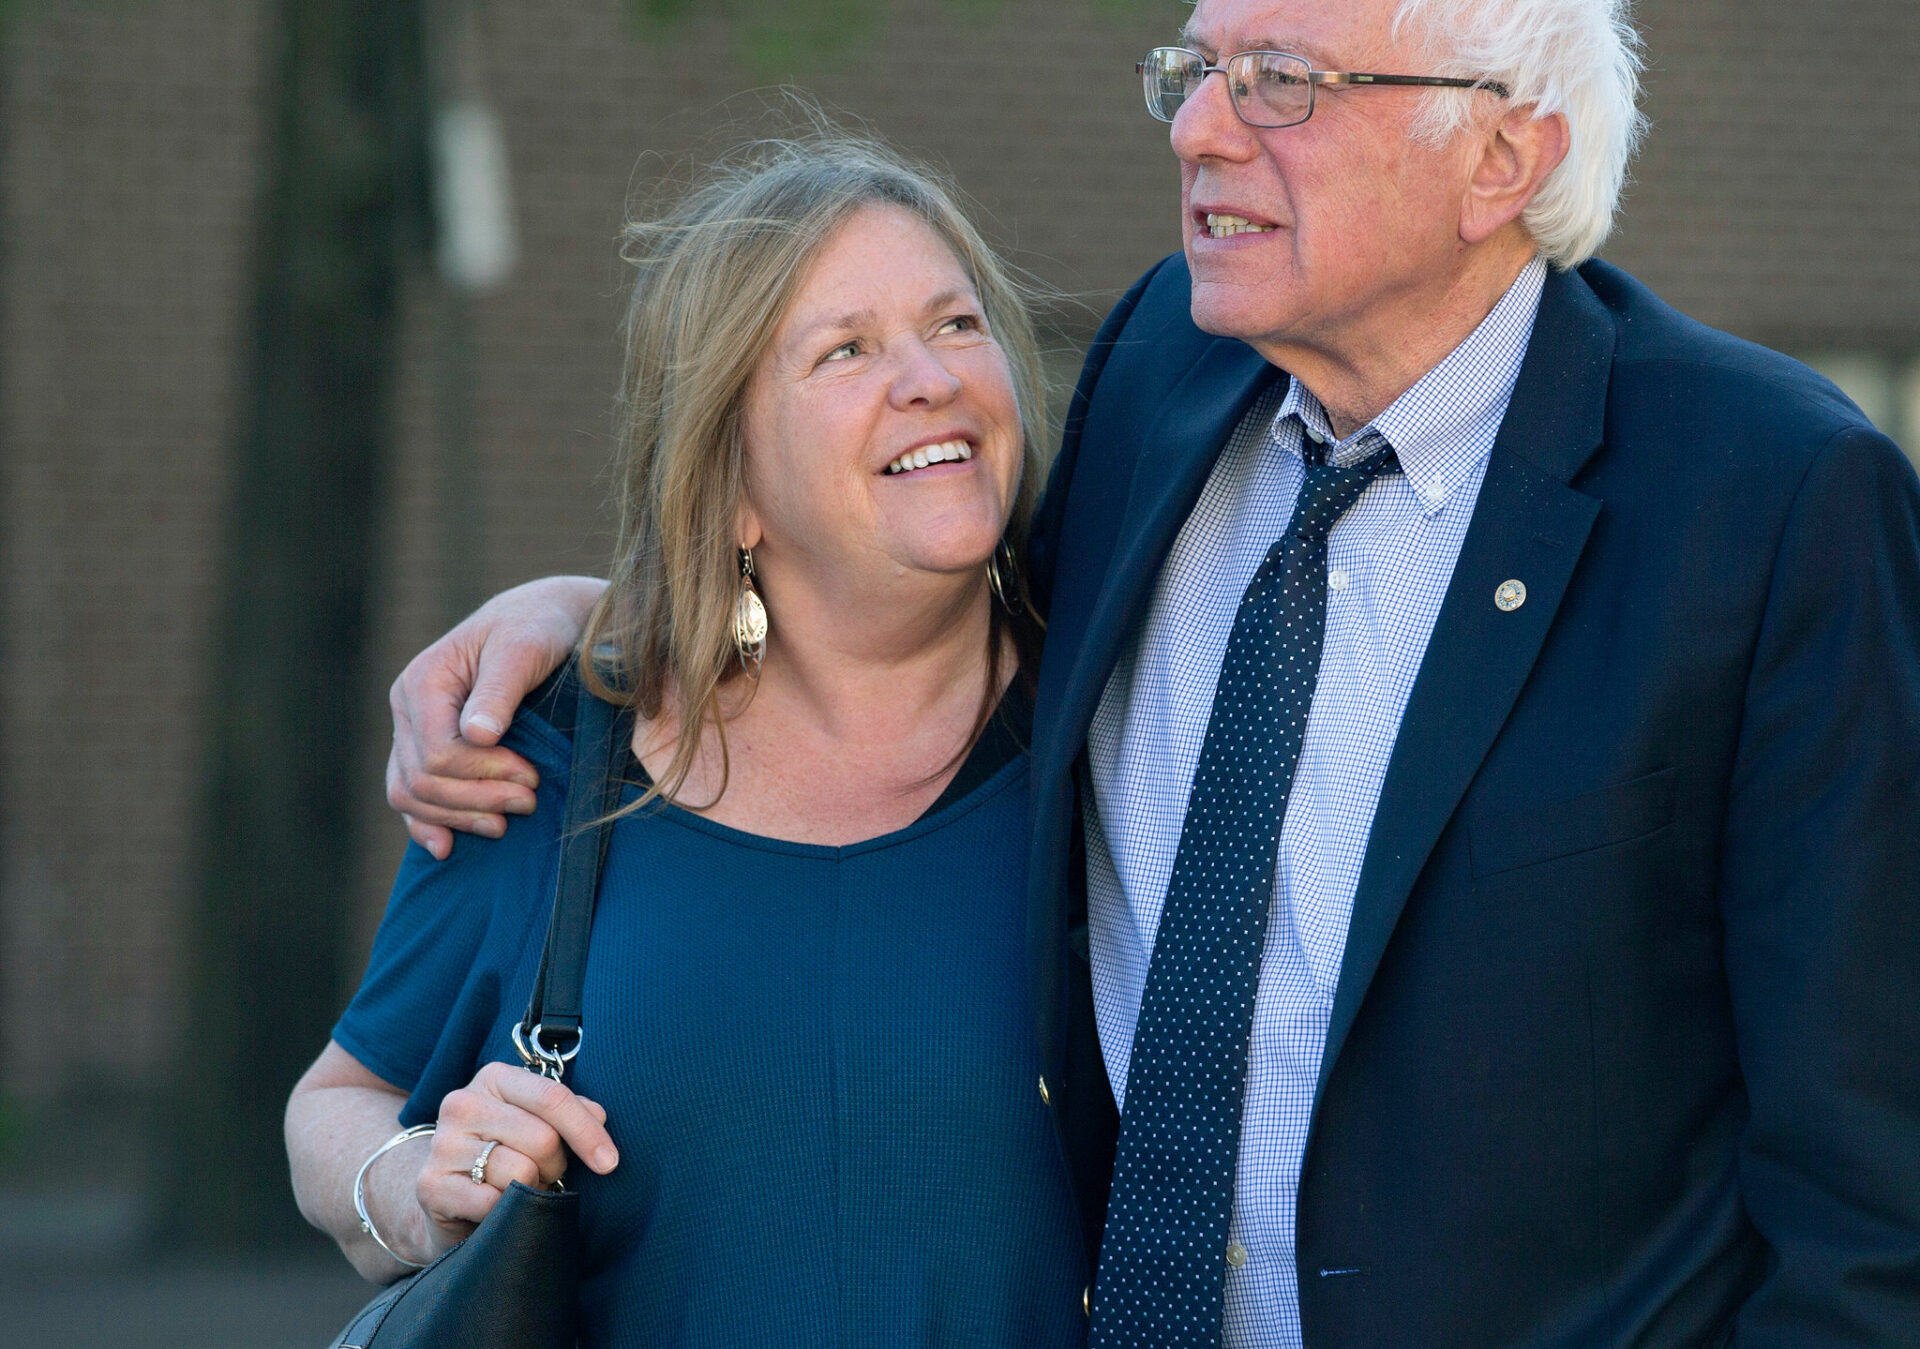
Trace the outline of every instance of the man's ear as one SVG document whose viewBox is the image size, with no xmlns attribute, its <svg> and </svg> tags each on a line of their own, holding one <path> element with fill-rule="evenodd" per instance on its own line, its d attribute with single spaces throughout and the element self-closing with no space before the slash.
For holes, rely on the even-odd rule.
<svg viewBox="0 0 1920 1349">
<path fill-rule="evenodd" d="M 1460 236 L 1469 245 L 1478 244 L 1517 220 L 1538 192 L 1546 177 L 1564 160 L 1570 147 L 1570 131 L 1564 114 L 1537 117 L 1533 106 L 1512 109 L 1484 130 L 1461 203 Z"/>
</svg>

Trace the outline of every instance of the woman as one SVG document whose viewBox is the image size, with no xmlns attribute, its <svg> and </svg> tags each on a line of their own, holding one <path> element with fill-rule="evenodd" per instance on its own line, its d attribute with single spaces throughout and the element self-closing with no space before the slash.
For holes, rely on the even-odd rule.
<svg viewBox="0 0 1920 1349">
<path fill-rule="evenodd" d="M 534 817 L 437 862 L 416 847 L 403 865 L 363 986 L 288 1104 L 288 1139 L 300 1206 L 370 1278 L 389 1279 L 462 1239 L 510 1182 L 567 1181 L 582 1191 L 586 1338 L 594 1344 L 1077 1344 L 1083 1336 L 1083 1265 L 1075 1218 L 1036 1075 L 1024 980 L 1025 761 L 1008 723 L 1029 705 L 1017 682 L 1037 637 L 1010 572 L 1037 489 L 1039 386 L 1031 325 L 1009 276 L 938 183 L 874 145 L 823 140 L 759 146 L 628 240 L 639 273 L 629 314 L 619 556 L 580 649 L 616 655 L 608 682 L 598 661 L 579 676 L 635 708 L 629 786 L 606 858 L 585 994 L 588 1038 L 565 1089 L 514 1066 L 508 1032 L 525 1002 L 544 929 L 569 755 L 568 696 L 551 683 L 523 706 L 506 741 L 540 776 Z M 355 1172 L 404 1123 L 438 1128 L 381 1156 L 366 1173 L 370 1235 L 350 1202 Z"/>
</svg>

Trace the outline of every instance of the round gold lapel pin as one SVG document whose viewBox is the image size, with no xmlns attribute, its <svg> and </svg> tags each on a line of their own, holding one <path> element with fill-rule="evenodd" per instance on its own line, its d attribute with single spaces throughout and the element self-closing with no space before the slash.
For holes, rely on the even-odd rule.
<svg viewBox="0 0 1920 1349">
<path fill-rule="evenodd" d="M 1511 612 L 1521 607 L 1526 600 L 1527 592 L 1525 584 L 1517 579 L 1509 579 L 1498 586 L 1494 593 L 1494 601 L 1497 608 L 1504 612 Z"/>
</svg>

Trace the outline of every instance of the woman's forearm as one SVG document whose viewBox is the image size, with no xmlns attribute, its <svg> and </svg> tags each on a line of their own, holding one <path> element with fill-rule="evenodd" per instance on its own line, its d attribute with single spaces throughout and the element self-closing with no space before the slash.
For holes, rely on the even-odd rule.
<svg viewBox="0 0 1920 1349">
<path fill-rule="evenodd" d="M 300 1211 L 310 1223 L 334 1238 L 357 1271 L 372 1282 L 387 1283 L 409 1271 L 363 1231 L 353 1203 L 354 1175 L 371 1154 L 401 1129 L 397 1116 L 406 1096 L 385 1085 L 346 1084 L 313 1079 L 329 1057 L 324 1054 L 289 1099 L 285 1122 L 293 1188 Z M 379 1158 L 368 1171 L 364 1187 L 369 1215 L 386 1243 L 408 1259 L 424 1262 L 430 1255 L 426 1218 L 416 1196 L 416 1180 L 431 1141 L 424 1137 L 401 1144 Z M 328 1051 L 346 1057 L 336 1045 Z"/>
</svg>

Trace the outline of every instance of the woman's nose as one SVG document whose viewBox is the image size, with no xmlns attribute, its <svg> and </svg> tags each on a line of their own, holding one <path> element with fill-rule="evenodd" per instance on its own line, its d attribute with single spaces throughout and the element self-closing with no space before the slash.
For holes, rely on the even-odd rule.
<svg viewBox="0 0 1920 1349">
<path fill-rule="evenodd" d="M 960 391 L 963 382 L 922 342 L 913 342 L 901 351 L 891 388 L 891 399 L 897 407 L 940 407 L 953 399 Z"/>
</svg>

